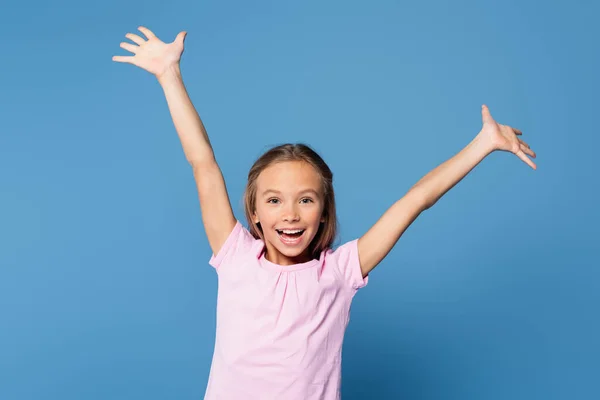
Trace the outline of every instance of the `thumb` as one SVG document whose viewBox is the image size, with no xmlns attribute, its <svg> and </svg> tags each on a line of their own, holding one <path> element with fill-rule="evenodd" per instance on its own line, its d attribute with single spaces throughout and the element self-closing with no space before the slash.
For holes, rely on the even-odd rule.
<svg viewBox="0 0 600 400">
<path fill-rule="evenodd" d="M 482 120 L 484 124 L 487 123 L 493 123 L 495 122 L 490 112 L 488 107 L 486 105 L 482 105 Z"/>
<path fill-rule="evenodd" d="M 181 31 L 177 36 L 175 40 L 177 42 L 181 42 L 179 43 L 183 44 L 185 40 L 186 35 L 187 37 L 187 32 L 185 31 Z"/>
</svg>

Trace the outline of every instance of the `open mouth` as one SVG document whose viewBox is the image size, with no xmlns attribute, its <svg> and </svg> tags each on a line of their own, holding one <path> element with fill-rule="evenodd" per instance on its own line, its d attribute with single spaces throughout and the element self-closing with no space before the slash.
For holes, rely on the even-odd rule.
<svg viewBox="0 0 600 400">
<path fill-rule="evenodd" d="M 282 230 L 277 230 L 276 228 L 276 231 L 281 240 L 288 243 L 293 243 L 298 242 L 301 237 L 305 231 L 304 229 L 286 230 L 288 229 Z"/>
</svg>

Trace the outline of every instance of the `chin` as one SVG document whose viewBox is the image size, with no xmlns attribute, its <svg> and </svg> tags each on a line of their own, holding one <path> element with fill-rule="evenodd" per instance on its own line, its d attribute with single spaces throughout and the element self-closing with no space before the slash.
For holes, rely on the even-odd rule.
<svg viewBox="0 0 600 400">
<path fill-rule="evenodd" d="M 307 247 L 292 249 L 279 247 L 278 249 L 280 253 L 286 256 L 286 257 L 293 258 L 298 257 L 302 255 L 306 252 L 307 248 Z"/>
<path fill-rule="evenodd" d="M 293 257 L 301 255 L 305 251 L 308 246 L 305 246 L 302 244 L 294 246 L 288 246 L 282 243 L 278 237 L 275 237 L 270 240 L 271 245 L 280 253 L 288 257 Z"/>
</svg>

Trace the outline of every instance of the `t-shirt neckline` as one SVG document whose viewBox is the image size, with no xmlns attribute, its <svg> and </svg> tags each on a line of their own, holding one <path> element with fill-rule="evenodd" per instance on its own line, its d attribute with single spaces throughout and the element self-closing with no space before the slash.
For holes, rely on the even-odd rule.
<svg viewBox="0 0 600 400">
<path fill-rule="evenodd" d="M 263 267 L 273 270 L 277 271 L 288 272 L 301 270 L 313 267 L 319 263 L 320 259 L 313 259 L 306 262 L 286 266 L 277 264 L 270 261 L 265 257 L 265 252 L 264 247 L 259 256 L 259 261 Z"/>
</svg>

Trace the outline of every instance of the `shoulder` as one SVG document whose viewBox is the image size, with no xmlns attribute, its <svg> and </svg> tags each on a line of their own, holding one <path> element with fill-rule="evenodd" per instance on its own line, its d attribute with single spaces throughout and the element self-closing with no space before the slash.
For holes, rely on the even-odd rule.
<svg viewBox="0 0 600 400">
<path fill-rule="evenodd" d="M 209 264 L 218 269 L 224 264 L 237 262 L 243 258 L 250 257 L 258 257 L 263 247 L 263 241 L 255 238 L 243 224 L 238 220 L 220 250 L 216 255 L 213 254 L 209 262 Z"/>
<path fill-rule="evenodd" d="M 358 254 L 358 239 L 354 239 L 346 242 L 342 244 L 335 248 L 330 248 L 323 251 L 322 256 L 323 257 L 331 262 L 342 263 L 350 262 L 353 256 Z"/>
<path fill-rule="evenodd" d="M 358 249 L 358 238 L 347 242 L 334 249 L 325 250 L 323 256 L 325 265 L 337 269 L 345 283 L 353 289 L 358 289 L 364 287 L 368 281 L 368 277 L 363 278 L 361 270 Z"/>
</svg>

